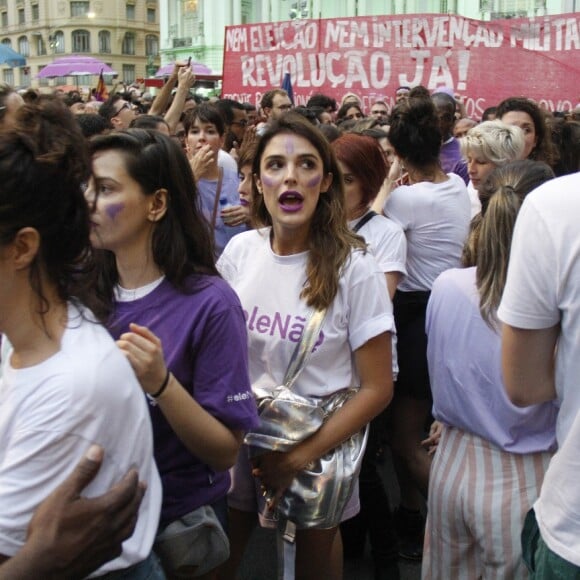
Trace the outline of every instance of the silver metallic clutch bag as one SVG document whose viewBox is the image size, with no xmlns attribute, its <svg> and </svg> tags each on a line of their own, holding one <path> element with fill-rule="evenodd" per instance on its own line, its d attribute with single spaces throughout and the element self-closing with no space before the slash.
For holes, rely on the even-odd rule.
<svg viewBox="0 0 580 580">
<path fill-rule="evenodd" d="M 268 451 L 287 452 L 295 445 L 314 434 L 332 414 L 354 395 L 357 389 L 348 389 L 320 398 L 299 395 L 291 389 L 299 374 L 304 367 L 318 336 L 326 311 L 314 311 L 294 352 L 284 380 L 284 384 L 268 391 L 255 391 L 261 424 L 244 438 L 252 458 Z M 297 475 L 280 500 L 277 508 L 279 516 L 292 522 L 300 529 L 316 527 L 323 528 L 335 527 L 339 523 L 345 506 L 351 494 L 359 472 L 366 443 L 366 429 L 363 429 L 311 464 Z"/>
</svg>

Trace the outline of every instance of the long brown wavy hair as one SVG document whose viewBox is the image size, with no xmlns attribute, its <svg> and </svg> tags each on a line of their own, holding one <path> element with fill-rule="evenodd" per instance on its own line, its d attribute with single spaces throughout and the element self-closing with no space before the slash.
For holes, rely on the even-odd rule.
<svg viewBox="0 0 580 580">
<path fill-rule="evenodd" d="M 260 140 L 253 163 L 253 174 L 259 177 L 261 160 L 265 150 L 272 138 L 280 134 L 292 134 L 297 135 L 309 141 L 319 154 L 323 163 L 323 174 L 332 173 L 332 182 L 327 192 L 320 196 L 310 228 L 309 243 L 309 253 L 306 272 L 307 280 L 300 296 L 310 306 L 317 309 L 327 308 L 333 302 L 338 290 L 340 274 L 353 249 L 364 251 L 366 247 L 363 239 L 350 231 L 347 225 L 344 194 L 340 170 L 331 147 L 320 131 L 299 114 L 290 112 L 270 124 L 267 130 Z M 253 219 L 259 224 L 272 226 L 272 220 L 263 199 L 259 194 L 254 179 L 253 188 L 254 192 Z"/>
</svg>

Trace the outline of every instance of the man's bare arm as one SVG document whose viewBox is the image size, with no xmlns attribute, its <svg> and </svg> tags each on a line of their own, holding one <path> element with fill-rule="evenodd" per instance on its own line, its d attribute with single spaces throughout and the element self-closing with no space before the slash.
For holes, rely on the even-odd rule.
<svg viewBox="0 0 580 580">
<path fill-rule="evenodd" d="M 556 397 L 554 367 L 555 349 L 560 329 L 559 325 L 543 329 L 521 329 L 504 324 L 502 334 L 502 362 L 504 381 L 508 396 L 513 403 L 518 406 L 526 406 L 551 400 Z"/>
</svg>

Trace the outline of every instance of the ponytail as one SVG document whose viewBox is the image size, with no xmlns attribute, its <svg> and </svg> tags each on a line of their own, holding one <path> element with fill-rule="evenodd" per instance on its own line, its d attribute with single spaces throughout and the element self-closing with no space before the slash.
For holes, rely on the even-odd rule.
<svg viewBox="0 0 580 580">
<path fill-rule="evenodd" d="M 480 296 L 480 310 L 482 317 L 488 325 L 495 327 L 495 313 L 499 305 L 505 284 L 513 231 L 517 215 L 521 205 L 521 199 L 511 185 L 501 185 L 496 192 L 490 199 L 487 209 L 481 220 L 477 249 L 476 266 L 476 283 Z"/>
</svg>

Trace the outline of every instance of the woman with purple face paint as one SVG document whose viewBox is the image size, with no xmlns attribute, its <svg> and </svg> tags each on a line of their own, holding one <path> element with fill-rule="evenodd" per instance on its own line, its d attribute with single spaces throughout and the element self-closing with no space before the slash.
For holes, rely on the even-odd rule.
<svg viewBox="0 0 580 580">
<path fill-rule="evenodd" d="M 95 138 L 91 143 L 93 172 L 86 195 L 93 208 L 91 241 L 99 251 L 97 295 L 102 298 L 101 306 L 110 332 L 131 364 L 151 404 L 149 408 L 153 424 L 155 455 L 163 486 L 160 531 L 202 506 L 212 506 L 223 527 L 227 528 L 226 494 L 230 484 L 228 469 L 234 463 L 245 431 L 256 424 L 256 410 L 248 381 L 247 350 L 243 313 L 238 298 L 216 271 L 210 230 L 199 208 L 198 194 L 188 160 L 178 144 L 158 132 L 135 129 Z M 200 561 L 186 562 L 187 574 L 194 574 Z M 167 570 L 172 578 L 175 570 Z"/>
<path fill-rule="evenodd" d="M 321 397 L 352 387 L 358 388 L 357 393 L 327 421 L 319 431 L 287 452 L 268 452 L 250 462 L 244 446 L 233 471 L 233 484 L 229 494 L 231 558 L 223 578 L 234 577 L 252 528 L 259 521 L 265 527 L 275 527 L 276 504 L 299 472 L 362 428 L 389 403 L 392 391 L 390 346 L 393 318 L 384 275 L 360 239 L 348 229 L 340 169 L 328 142 L 309 122 L 299 115 L 289 113 L 269 126 L 259 143 L 253 163 L 253 218 L 266 227 L 239 235 L 228 244 L 218 263 L 220 271 L 238 293 L 245 311 L 249 339 L 250 377 L 253 388 L 271 389 L 281 384 L 296 344 L 299 340 L 306 320 L 314 310 L 326 309 L 326 316 L 314 350 L 293 388 L 299 394 Z M 296 537 L 296 578 L 342 578 L 342 547 L 339 528 L 298 529 Z M 351 517 L 359 510 L 357 489 L 342 512 L 342 520 Z M 262 490 L 271 492 L 271 501 L 265 502 Z"/>
</svg>

